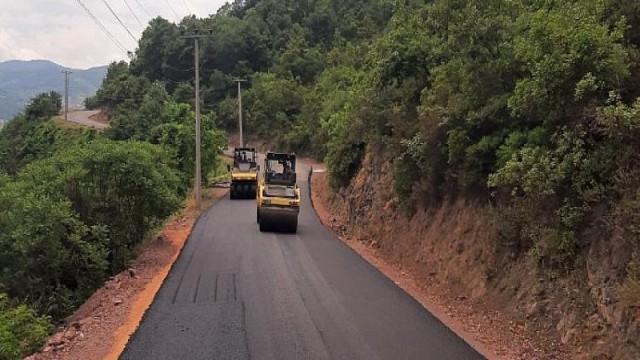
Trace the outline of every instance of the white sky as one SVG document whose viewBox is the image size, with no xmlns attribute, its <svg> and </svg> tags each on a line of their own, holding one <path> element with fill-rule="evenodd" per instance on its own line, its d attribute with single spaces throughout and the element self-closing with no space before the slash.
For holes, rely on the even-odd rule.
<svg viewBox="0 0 640 360">
<path fill-rule="evenodd" d="M 145 27 L 149 20 L 159 15 L 173 22 L 178 21 L 174 12 L 181 18 L 191 13 L 201 18 L 214 14 L 227 0 L 37 0 L 0 0 L 0 61 L 19 60 L 46 59 L 64 66 L 84 69 L 95 66 L 106 65 L 113 61 L 127 59 L 126 54 L 118 48 L 91 18 L 80 5 L 81 1 L 127 50 L 135 51 L 137 44 L 109 11 L 105 3 L 109 4 L 114 11 L 135 37 L 139 39 L 143 29 L 135 18 L 135 15 Z M 133 12 L 128 9 L 127 4 L 132 8 Z"/>
</svg>

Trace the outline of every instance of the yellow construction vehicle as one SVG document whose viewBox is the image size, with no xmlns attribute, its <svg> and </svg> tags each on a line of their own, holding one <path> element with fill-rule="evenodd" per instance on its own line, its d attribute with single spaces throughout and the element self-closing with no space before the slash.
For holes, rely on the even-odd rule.
<svg viewBox="0 0 640 360">
<path fill-rule="evenodd" d="M 255 148 L 234 148 L 233 167 L 231 171 L 230 199 L 245 198 L 255 198 L 256 196 L 258 177 L 258 169 Z"/>
<path fill-rule="evenodd" d="M 284 231 L 294 233 L 297 231 L 298 221 L 298 217 L 300 206 L 300 190 L 296 182 L 296 158 L 294 154 L 268 152 L 265 157 L 263 173 L 258 189 L 257 200 L 257 221 L 259 225 L 260 231 Z"/>
</svg>

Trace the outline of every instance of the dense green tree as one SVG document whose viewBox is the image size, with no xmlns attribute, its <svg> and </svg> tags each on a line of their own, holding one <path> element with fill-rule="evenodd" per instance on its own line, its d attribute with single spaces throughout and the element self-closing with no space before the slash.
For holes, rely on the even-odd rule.
<svg viewBox="0 0 640 360">
<path fill-rule="evenodd" d="M 153 128 L 150 133 L 150 142 L 162 145 L 171 150 L 177 162 L 177 167 L 181 172 L 182 183 L 188 184 L 192 183 L 195 172 L 195 113 L 189 105 L 170 102 L 165 105 L 165 111 L 168 121 Z M 215 118 L 210 115 L 203 115 L 201 119 L 202 126 L 201 135 L 201 166 L 203 179 L 203 184 L 207 184 L 209 174 L 218 167 L 218 156 L 226 144 L 227 140 L 223 133 L 215 128 Z"/>
<path fill-rule="evenodd" d="M 62 202 L 68 201 L 72 209 L 83 223 L 89 226 L 104 229 L 109 240 L 107 247 L 110 251 L 108 257 L 111 271 L 117 271 L 125 265 L 133 249 L 153 227 L 177 209 L 189 185 L 182 182 L 177 169 L 177 161 L 164 149 L 148 143 L 136 142 L 118 142 L 99 141 L 90 144 L 70 148 L 47 159 L 31 164 L 17 177 L 29 190 Z M 36 224 L 45 221 L 38 219 L 31 223 Z"/>
<path fill-rule="evenodd" d="M 54 116 L 60 111 L 62 102 L 61 96 L 56 92 L 53 91 L 40 94 L 33 98 L 27 106 L 24 115 L 28 121 L 35 121 L 43 119 L 48 119 Z"/>
<path fill-rule="evenodd" d="M 38 95 L 32 99 L 25 109 L 24 114 L 18 115 L 6 124 L 0 131 L 0 169 L 9 174 L 14 175 L 26 164 L 37 159 L 48 156 L 67 143 L 73 141 L 73 135 L 71 131 L 59 128 L 48 121 L 61 110 L 61 98 L 56 92 L 50 92 Z"/>
<path fill-rule="evenodd" d="M 250 79 L 251 87 L 243 96 L 243 109 L 246 113 L 246 131 L 253 136 L 268 139 L 276 144 L 282 144 L 285 136 L 293 127 L 294 121 L 304 100 L 302 93 L 303 89 L 295 80 L 278 78 L 274 73 L 257 73 Z"/>
<path fill-rule="evenodd" d="M 106 239 L 101 229 L 86 226 L 73 214 L 70 203 L 65 199 L 53 199 L 42 192 L 30 190 L 28 185 L 21 182 L 5 182 L 0 187 L 0 226 L 3 230 L 0 237 L 0 282 L 3 291 L 11 297 L 24 300 L 41 312 L 52 316 L 57 319 L 67 315 L 76 306 L 89 295 L 104 278 L 107 268 L 107 249 L 104 245 Z"/>
<path fill-rule="evenodd" d="M 108 68 L 107 73 L 100 87 L 96 93 L 92 98 L 87 99 L 86 103 L 89 108 L 95 108 L 103 106 L 109 110 L 113 109 L 117 105 L 128 99 L 132 99 L 130 86 L 135 85 L 129 81 L 130 77 L 129 65 L 123 61 L 111 63 Z"/>
<path fill-rule="evenodd" d="M 131 67 L 132 73 L 138 76 L 142 75 L 146 78 L 152 81 L 161 80 L 165 80 L 165 71 L 168 65 L 167 62 L 169 53 L 166 51 L 170 44 L 177 42 L 183 43 L 184 42 L 180 37 L 181 35 L 177 25 L 170 22 L 162 18 L 158 17 L 151 20 L 143 33 L 139 43 L 135 58 L 132 62 Z M 173 50 L 180 50 L 174 46 Z M 173 54 L 172 58 L 176 58 L 175 53 Z"/>
<path fill-rule="evenodd" d="M 116 107 L 111 118 L 110 126 L 106 131 L 107 136 L 115 140 L 126 140 L 130 139 L 139 140 L 144 140 L 148 139 L 152 128 L 167 121 L 164 111 L 166 102 L 169 101 L 169 96 L 165 90 L 162 82 L 156 82 L 140 89 L 140 101 L 125 101 Z"/>
</svg>

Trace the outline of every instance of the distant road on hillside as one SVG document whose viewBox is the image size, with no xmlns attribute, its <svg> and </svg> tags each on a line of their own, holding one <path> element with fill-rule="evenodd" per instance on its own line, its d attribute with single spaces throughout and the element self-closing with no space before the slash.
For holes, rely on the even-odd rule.
<svg viewBox="0 0 640 360">
<path fill-rule="evenodd" d="M 68 121 L 74 123 L 81 125 L 92 127 L 99 129 L 104 129 L 108 127 L 108 124 L 91 119 L 93 116 L 98 114 L 100 111 L 77 111 L 73 112 L 68 112 Z M 63 118 L 63 116 L 60 117 Z"/>
<path fill-rule="evenodd" d="M 84 99 L 94 94 L 100 86 L 105 76 L 108 66 L 102 66 L 84 70 L 68 68 L 46 60 L 21 61 L 13 60 L 0 63 L 0 118 L 10 119 L 24 110 L 30 99 L 42 92 L 55 91 L 62 95 L 64 94 L 64 77 L 61 70 L 71 70 L 69 89 L 70 103 L 72 107 L 84 106 Z"/>
</svg>

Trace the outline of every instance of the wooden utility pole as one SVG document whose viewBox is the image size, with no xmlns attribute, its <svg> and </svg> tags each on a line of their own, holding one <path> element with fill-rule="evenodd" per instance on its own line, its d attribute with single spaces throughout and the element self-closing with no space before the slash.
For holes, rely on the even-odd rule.
<svg viewBox="0 0 640 360">
<path fill-rule="evenodd" d="M 61 71 L 65 76 L 65 87 L 64 116 L 65 121 L 68 121 L 68 114 L 69 94 L 69 76 L 72 72 L 68 70 L 63 70 Z"/>
<path fill-rule="evenodd" d="M 237 84 L 238 88 L 238 103 L 239 125 L 239 143 L 241 148 L 244 147 L 243 136 L 243 132 L 242 111 L 242 98 L 241 87 L 241 83 L 247 81 L 244 79 L 236 79 Z"/>
<path fill-rule="evenodd" d="M 195 109 L 196 113 L 195 126 L 195 141 L 196 145 L 195 152 L 195 182 L 194 186 L 196 206 L 197 210 L 201 210 L 201 182 L 202 178 L 201 167 L 201 121 L 200 106 L 199 61 L 199 39 L 211 36 L 211 30 L 209 35 L 199 35 L 197 29 L 194 35 L 181 36 L 185 39 L 194 39 L 195 57 Z"/>
</svg>

